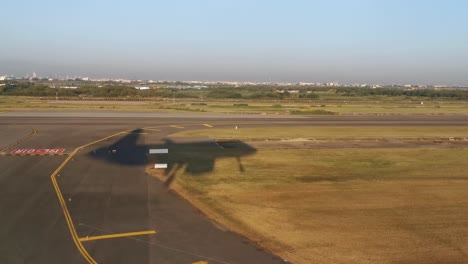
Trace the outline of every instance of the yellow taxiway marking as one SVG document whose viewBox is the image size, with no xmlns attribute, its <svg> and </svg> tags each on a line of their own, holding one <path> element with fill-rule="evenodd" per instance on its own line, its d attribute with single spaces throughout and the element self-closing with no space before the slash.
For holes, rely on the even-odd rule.
<svg viewBox="0 0 468 264">
<path fill-rule="evenodd" d="M 157 131 L 162 131 L 160 129 L 146 128 L 143 130 Z"/>
<path fill-rule="evenodd" d="M 144 231 L 132 232 L 124 233 L 110 234 L 97 236 L 85 237 L 79 238 L 79 241 L 82 242 L 97 240 L 106 239 L 117 238 L 133 236 L 147 235 L 156 234 L 156 231 L 152 230 L 147 230 L 149 231 Z"/>
<path fill-rule="evenodd" d="M 66 204 L 60 189 L 56 180 L 56 176 L 60 171 L 72 158 L 78 151 L 80 149 L 76 148 L 72 153 L 54 172 L 51 176 L 51 180 L 55 190 L 63 211 L 72 237 L 75 244 L 82 255 L 88 263 L 93 264 L 97 263 L 89 254 L 83 246 L 79 240 L 72 220 L 67 208 Z"/>
<path fill-rule="evenodd" d="M 90 255 L 84 247 L 81 242 L 78 236 L 72 219 L 70 215 L 64 198 L 57 182 L 56 177 L 58 174 L 71 159 L 77 154 L 79 150 L 99 142 L 103 141 L 121 134 L 127 133 L 129 131 L 123 131 L 104 138 L 100 139 L 79 147 L 75 149 L 59 167 L 54 171 L 50 177 L 58 198 L 68 226 L 71 235 L 73 240 L 79 251 L 85 259 L 89 264 L 98 264 Z"/>
<path fill-rule="evenodd" d="M 204 126 L 209 127 L 214 127 L 211 125 L 207 124 L 203 124 Z"/>
<path fill-rule="evenodd" d="M 181 126 L 171 125 L 170 127 L 177 128 L 181 128 L 179 129 L 185 128 Z"/>
<path fill-rule="evenodd" d="M 125 130 L 109 136 L 104 138 L 102 138 L 76 148 L 60 165 L 51 175 L 50 178 L 57 195 L 59 201 L 71 235 L 74 242 L 77 248 L 81 254 L 85 259 L 87 263 L 92 264 L 98 264 L 90 255 L 84 247 L 81 240 L 78 236 L 72 219 L 67 207 L 66 203 L 56 178 L 59 173 L 65 166 L 80 150 L 97 143 L 101 142 L 119 135 L 125 134 L 130 132 L 132 130 Z M 168 126 L 158 126 L 154 127 L 143 128 L 143 129 L 154 128 L 162 128 Z M 37 133 L 37 130 L 34 130 L 31 136 Z M 183 128 L 183 127 L 172 126 L 172 127 Z M 201 262 L 200 264 L 206 264 L 206 262 Z"/>
<path fill-rule="evenodd" d="M 0 148 L 0 152 L 1 150 L 2 152 L 15 146 L 25 141 L 35 135 L 39 133 L 38 132 L 36 129 L 32 129 L 31 133 L 24 137 L 14 143 L 7 146 L 1 149 Z"/>
<path fill-rule="evenodd" d="M 208 262 L 204 261 L 198 261 L 196 262 L 191 263 L 193 264 L 208 264 Z"/>
</svg>

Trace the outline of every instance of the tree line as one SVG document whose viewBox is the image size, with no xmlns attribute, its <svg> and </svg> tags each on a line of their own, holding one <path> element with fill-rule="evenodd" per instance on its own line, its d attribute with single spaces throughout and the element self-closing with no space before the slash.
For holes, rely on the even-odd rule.
<svg viewBox="0 0 468 264">
<path fill-rule="evenodd" d="M 183 89 L 161 88 L 145 90 L 138 90 L 133 87 L 123 85 L 107 84 L 102 86 L 88 85 L 84 85 L 75 89 L 59 88 L 52 88 L 45 84 L 32 82 L 8 82 L 0 86 L 0 95 L 53 97 L 57 95 L 63 97 L 69 97 L 136 98 L 149 98 L 153 97 L 166 98 L 183 98 L 206 99 L 268 99 L 272 100 L 291 99 L 319 99 L 323 93 L 333 94 L 339 97 L 343 96 L 348 97 L 384 96 L 389 97 L 413 97 L 436 98 L 444 98 L 456 100 L 463 100 L 468 99 L 468 90 L 445 90 L 423 89 L 409 90 L 394 88 L 384 88 L 344 87 L 330 88 L 274 86 L 265 85 L 232 87 L 214 87 L 202 89 L 190 88 Z"/>
<path fill-rule="evenodd" d="M 435 98 L 445 98 L 458 99 L 462 100 L 464 99 L 468 99 L 468 90 L 449 90 L 421 89 L 409 90 L 394 88 L 353 88 L 348 87 L 344 88 L 337 88 L 336 90 L 337 94 L 340 94 L 348 96 L 394 96 L 418 97 Z"/>
<path fill-rule="evenodd" d="M 175 97 L 179 98 L 218 99 L 282 99 L 292 97 L 288 92 L 281 94 L 270 88 L 266 89 L 261 87 L 256 89 L 248 88 L 234 88 L 230 87 L 198 89 L 193 88 L 179 89 L 163 88 L 157 89 L 139 90 L 129 86 L 119 85 L 104 85 L 102 87 L 87 85 L 73 89 L 67 88 L 52 88 L 47 85 L 32 82 L 28 83 L 22 82 L 17 83 L 9 83 L 0 87 L 0 95 L 23 96 L 31 96 L 52 97 L 57 95 L 64 97 L 143 97 L 153 97 L 170 98 Z"/>
</svg>

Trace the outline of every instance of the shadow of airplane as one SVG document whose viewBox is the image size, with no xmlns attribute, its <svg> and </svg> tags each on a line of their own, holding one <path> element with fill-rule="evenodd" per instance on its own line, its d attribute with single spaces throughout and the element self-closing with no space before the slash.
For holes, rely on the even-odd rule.
<svg viewBox="0 0 468 264">
<path fill-rule="evenodd" d="M 244 168 L 241 162 L 241 157 L 255 154 L 257 150 L 253 147 L 239 140 L 219 141 L 203 141 L 183 143 L 177 143 L 169 139 L 164 139 L 164 143 L 143 145 L 137 143 L 143 129 L 137 129 L 130 132 L 125 136 L 111 145 L 90 151 L 88 155 L 95 159 L 103 160 L 108 162 L 125 166 L 142 166 L 155 163 L 165 163 L 168 167 L 163 171 L 167 178 L 166 184 L 171 184 L 177 171 L 185 167 L 185 172 L 194 175 L 205 173 L 213 171 L 216 160 L 222 158 L 235 158 L 238 163 L 240 172 L 244 172 Z M 149 154 L 150 149 L 168 149 L 168 154 Z"/>
</svg>

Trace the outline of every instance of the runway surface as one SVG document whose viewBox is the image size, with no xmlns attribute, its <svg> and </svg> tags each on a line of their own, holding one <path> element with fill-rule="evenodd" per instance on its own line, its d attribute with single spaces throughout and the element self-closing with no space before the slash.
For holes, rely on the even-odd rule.
<svg viewBox="0 0 468 264">
<path fill-rule="evenodd" d="M 64 155 L 0 155 L 0 236 L 0 263 L 285 263 L 280 258 L 238 235 L 210 221 L 171 191 L 160 181 L 145 174 L 145 164 L 152 159 L 145 154 L 150 146 L 163 146 L 167 135 L 177 131 L 206 128 L 206 124 L 214 127 L 251 126 L 331 125 L 380 125 L 384 126 L 411 125 L 445 125 L 468 126 L 468 116 L 317 116 L 311 117 L 215 115 L 196 115 L 120 112 L 74 112 L 20 112 L 0 113 L 0 148 L 4 154 L 9 154 L 16 149 L 65 149 Z M 154 127 L 151 131 L 144 133 L 137 128 Z M 133 131 L 133 133 L 123 133 L 104 139 L 121 131 Z M 130 232 L 144 232 L 139 235 L 131 235 Z M 109 152 L 115 149 L 117 154 Z"/>
</svg>

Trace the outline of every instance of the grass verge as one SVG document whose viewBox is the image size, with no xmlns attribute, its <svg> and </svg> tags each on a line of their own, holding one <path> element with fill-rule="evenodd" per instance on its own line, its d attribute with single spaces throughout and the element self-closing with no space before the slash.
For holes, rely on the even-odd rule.
<svg viewBox="0 0 468 264">
<path fill-rule="evenodd" d="M 465 218 L 468 213 L 468 177 L 465 164 L 468 157 L 468 150 L 464 149 L 286 149 L 282 150 L 259 150 L 257 154 L 243 159 L 244 171 L 240 171 L 235 159 L 220 159 L 216 161 L 213 171 L 196 176 L 180 170 L 172 187 L 211 217 L 229 228 L 246 236 L 294 263 L 461 263 L 465 261 L 468 250 L 468 223 Z"/>
<path fill-rule="evenodd" d="M 468 137 L 468 127 L 460 126 L 397 126 L 393 127 L 377 126 L 364 126 L 360 127 L 344 126 L 320 126 L 316 127 L 310 126 L 301 126 L 297 127 L 266 127 L 231 129 L 205 129 L 180 132 L 172 135 L 174 137 L 203 137 L 226 138 L 233 138 L 245 140 L 266 139 L 294 139 L 298 138 L 307 139 L 341 139 L 378 138 L 447 138 L 452 137 L 461 138 Z"/>
<path fill-rule="evenodd" d="M 173 103 L 172 99 L 154 102 L 146 101 L 137 102 L 127 101 L 95 101 L 78 98 L 70 101 L 64 100 L 42 100 L 37 97 L 11 96 L 0 96 L 0 110 L 50 109 L 73 109 L 77 110 L 86 109 L 92 110 L 153 111 L 176 112 L 195 112 L 228 113 L 269 114 L 281 114 L 286 115 L 290 114 L 305 115 L 329 115 L 333 114 L 340 115 L 412 115 L 416 114 L 427 115 L 467 115 L 468 102 L 460 101 L 447 101 L 443 102 L 435 101 L 429 101 L 422 105 L 418 102 L 410 101 L 394 101 L 388 98 L 378 103 L 366 103 L 365 97 L 361 98 L 353 98 L 354 101 L 339 101 L 335 100 L 332 102 L 326 100 L 309 102 L 294 102 L 274 100 L 268 101 L 259 101 L 251 100 L 247 102 L 237 102 L 230 100 L 208 101 L 201 101 L 198 99 L 178 99 L 176 104 Z"/>
</svg>

